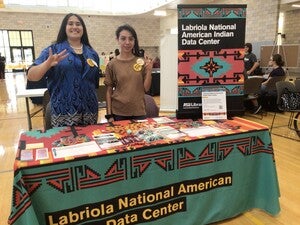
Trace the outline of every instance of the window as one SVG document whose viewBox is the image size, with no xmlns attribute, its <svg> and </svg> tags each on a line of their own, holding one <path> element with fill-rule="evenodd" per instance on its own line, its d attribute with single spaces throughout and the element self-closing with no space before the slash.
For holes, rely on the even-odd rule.
<svg viewBox="0 0 300 225">
<path fill-rule="evenodd" d="M 6 59 L 6 64 L 13 63 L 31 64 L 34 59 L 34 48 L 32 32 L 31 30 L 0 30 L 0 49 L 1 55 L 5 57 Z"/>
</svg>

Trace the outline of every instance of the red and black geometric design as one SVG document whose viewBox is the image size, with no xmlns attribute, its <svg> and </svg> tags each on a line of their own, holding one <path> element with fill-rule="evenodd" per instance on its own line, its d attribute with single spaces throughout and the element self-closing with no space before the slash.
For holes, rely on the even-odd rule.
<svg viewBox="0 0 300 225">
<path fill-rule="evenodd" d="M 148 167 L 154 164 L 158 165 L 161 168 L 166 171 L 169 171 L 174 170 L 174 154 L 173 150 L 168 150 L 166 151 L 162 151 L 155 153 L 133 156 L 131 159 L 131 178 L 137 178 L 142 176 L 142 174 L 146 171 Z"/>
<path fill-rule="evenodd" d="M 228 115 L 239 115 L 243 113 L 243 109 L 235 105 L 242 105 L 244 91 L 244 77 L 243 73 L 244 65 L 243 59 L 244 55 L 243 47 L 245 40 L 246 12 L 246 5 L 201 5 L 178 5 L 178 106 L 177 117 L 180 118 L 189 115 L 198 118 L 202 116 L 202 90 L 201 86 L 215 86 L 226 90 L 227 110 Z"/>
<path fill-rule="evenodd" d="M 103 176 L 101 176 L 101 173 L 85 165 L 80 168 L 78 167 L 77 166 L 76 171 L 80 170 L 80 172 L 75 174 L 77 176 L 81 175 L 78 179 L 77 188 L 80 189 L 92 188 L 94 187 L 101 186 L 116 182 L 126 180 L 127 178 L 126 171 L 126 159 L 122 158 L 113 162 L 113 164 L 111 165 Z"/>
<path fill-rule="evenodd" d="M 209 144 L 203 148 L 199 155 L 195 155 L 193 152 L 186 148 L 178 148 L 178 153 L 177 151 L 178 157 L 177 168 L 180 169 L 193 166 L 197 166 L 224 160 L 236 149 L 240 152 L 245 156 L 248 156 L 260 153 L 273 154 L 272 147 L 267 145 L 257 136 L 249 136 L 251 137 L 240 138 L 217 142 L 213 142 Z"/>
<path fill-rule="evenodd" d="M 29 194 L 26 189 L 24 182 L 21 178 L 19 181 L 14 184 L 12 192 L 12 208 L 15 210 L 12 210 L 12 214 L 11 212 L 9 223 L 12 223 L 28 209 L 31 205 L 31 201 L 29 195 Z M 20 177 L 20 173 L 17 176 L 15 173 L 15 177 L 16 176 Z M 15 215 L 14 213 L 15 211 Z"/>
<path fill-rule="evenodd" d="M 212 6 L 210 5 L 204 5 L 203 4 L 201 8 L 197 8 L 189 7 L 188 5 L 185 7 L 180 9 L 178 15 L 179 19 L 190 18 L 195 18 L 193 17 L 202 18 L 224 18 L 228 17 L 232 14 L 233 14 L 237 17 L 246 17 L 246 12 L 244 8 L 240 7 L 226 7 L 226 8 L 221 6 L 215 7 L 215 10 L 211 10 Z"/>
</svg>

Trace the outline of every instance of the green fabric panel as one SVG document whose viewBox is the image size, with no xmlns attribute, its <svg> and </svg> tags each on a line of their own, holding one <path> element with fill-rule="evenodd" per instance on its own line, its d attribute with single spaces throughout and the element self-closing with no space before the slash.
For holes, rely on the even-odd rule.
<svg viewBox="0 0 300 225">
<path fill-rule="evenodd" d="M 150 224 L 194 225 L 210 223 L 232 217 L 253 208 L 259 208 L 275 216 L 280 211 L 279 200 L 279 189 L 270 136 L 268 130 L 210 138 L 202 140 L 145 149 L 82 159 L 60 163 L 22 169 L 15 175 L 14 184 L 14 190 L 18 189 L 23 195 L 14 195 L 14 200 L 18 198 L 27 197 L 30 205 L 24 213 L 22 209 L 12 209 L 11 219 L 17 218 L 14 224 L 104 224 L 108 225 L 117 224 L 137 224 L 146 221 Z M 231 178 L 230 183 L 213 186 L 212 183 L 215 179 L 222 180 L 227 177 Z M 196 188 L 185 193 L 178 193 L 184 188 L 192 187 Z M 128 207 L 122 206 L 127 199 L 129 200 Z M 209 184 L 201 191 L 201 184 Z M 16 217 L 16 213 L 21 213 L 20 218 Z M 156 195 L 163 193 L 162 198 Z"/>
</svg>

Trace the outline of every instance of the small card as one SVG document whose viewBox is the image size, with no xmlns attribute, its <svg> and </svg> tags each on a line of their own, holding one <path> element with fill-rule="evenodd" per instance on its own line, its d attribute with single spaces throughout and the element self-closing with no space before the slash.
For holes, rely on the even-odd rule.
<svg viewBox="0 0 300 225">
<path fill-rule="evenodd" d="M 30 161 L 34 159 L 33 154 L 33 150 L 31 149 L 27 150 L 21 150 L 20 156 L 20 160 L 23 161 Z"/>
<path fill-rule="evenodd" d="M 44 143 L 40 142 L 42 143 L 34 143 L 26 144 L 26 149 L 31 149 L 44 148 Z"/>
<path fill-rule="evenodd" d="M 38 160 L 49 159 L 48 148 L 40 148 L 36 149 L 36 160 Z"/>
<path fill-rule="evenodd" d="M 153 120 L 159 124 L 168 123 L 170 123 L 175 122 L 173 120 L 167 117 L 156 117 L 151 119 L 153 119 Z"/>
</svg>

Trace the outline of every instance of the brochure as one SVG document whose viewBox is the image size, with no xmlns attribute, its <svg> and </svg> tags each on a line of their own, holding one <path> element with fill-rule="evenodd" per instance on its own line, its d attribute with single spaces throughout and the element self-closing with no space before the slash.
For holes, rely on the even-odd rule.
<svg viewBox="0 0 300 225">
<path fill-rule="evenodd" d="M 105 149 L 114 148 L 112 147 L 123 145 L 121 141 L 118 139 L 114 133 L 106 133 L 102 134 L 94 135 L 93 137 L 95 141 L 100 147 L 100 148 Z"/>
<path fill-rule="evenodd" d="M 101 150 L 95 141 L 89 141 L 91 142 L 86 142 L 78 144 L 67 146 L 57 147 L 53 147 L 52 149 L 53 157 L 56 158 L 61 158 L 88 154 L 101 151 Z"/>
</svg>

